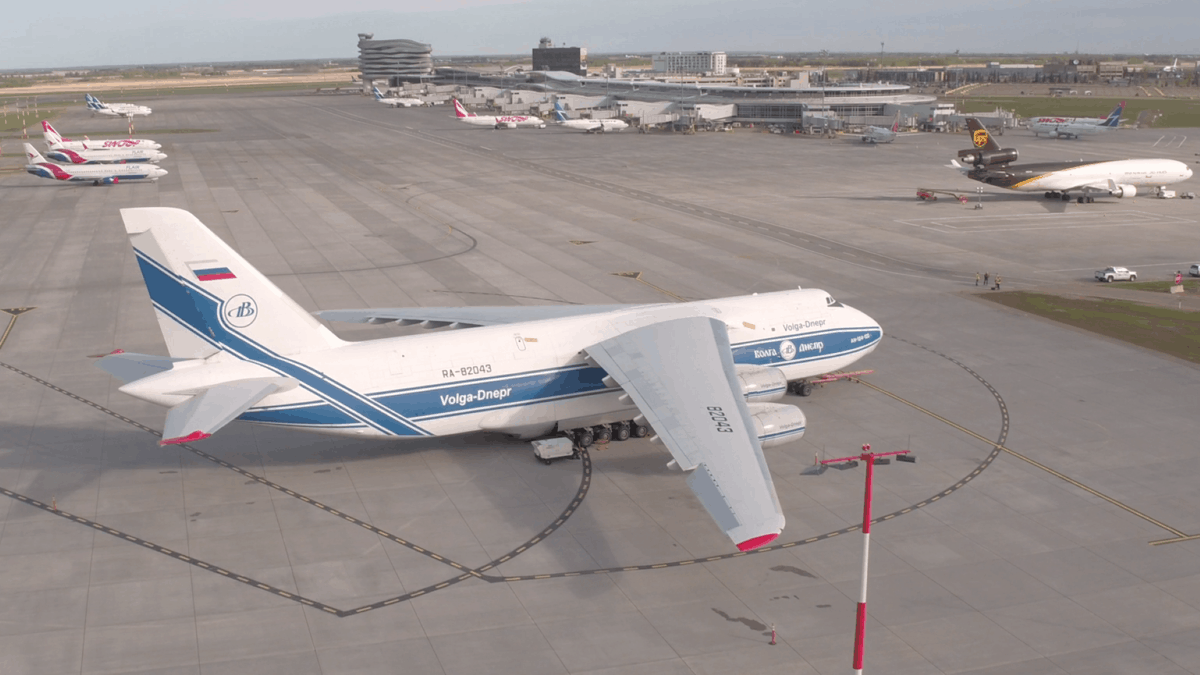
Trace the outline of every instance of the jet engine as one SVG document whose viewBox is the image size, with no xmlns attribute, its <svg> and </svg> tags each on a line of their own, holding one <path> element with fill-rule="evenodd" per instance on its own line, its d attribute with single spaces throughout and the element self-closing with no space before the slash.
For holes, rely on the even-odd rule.
<svg viewBox="0 0 1200 675">
<path fill-rule="evenodd" d="M 804 414 L 799 408 L 790 405 L 771 403 L 748 403 L 748 407 L 755 426 L 755 430 L 763 448 L 774 447 L 800 438 L 805 431 L 806 419 Z"/>
<path fill-rule="evenodd" d="M 1136 196 L 1137 192 L 1136 186 L 1125 184 L 1120 184 L 1115 186 L 1116 190 L 1110 190 L 1111 194 L 1117 198 L 1132 197 Z"/>
<path fill-rule="evenodd" d="M 780 399 L 786 394 L 788 381 L 783 371 L 777 368 L 745 364 L 739 364 L 735 366 L 742 393 L 748 401 L 776 401 Z"/>
<path fill-rule="evenodd" d="M 1015 162 L 1018 158 L 1018 151 L 1012 148 L 995 151 L 962 150 L 958 152 L 958 157 L 966 162 L 976 166 L 990 166 Z"/>
</svg>

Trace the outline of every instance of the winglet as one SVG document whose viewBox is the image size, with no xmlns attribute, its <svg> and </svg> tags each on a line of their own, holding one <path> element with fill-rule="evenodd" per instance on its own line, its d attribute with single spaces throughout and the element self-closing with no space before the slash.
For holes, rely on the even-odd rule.
<svg viewBox="0 0 1200 675">
<path fill-rule="evenodd" d="M 198 441 L 208 438 L 212 435 L 201 431 L 196 431 L 186 436 L 171 438 L 164 438 L 159 443 L 160 446 L 174 445 Z"/>
<path fill-rule="evenodd" d="M 737 544 L 738 551 L 748 551 L 759 548 L 773 541 L 778 537 L 780 533 L 776 532 L 752 538 Z"/>
</svg>

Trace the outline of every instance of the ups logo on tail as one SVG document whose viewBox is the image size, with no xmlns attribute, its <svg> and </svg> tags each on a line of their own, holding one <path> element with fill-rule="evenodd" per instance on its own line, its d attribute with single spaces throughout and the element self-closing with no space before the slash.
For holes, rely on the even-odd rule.
<svg viewBox="0 0 1200 675">
<path fill-rule="evenodd" d="M 972 136 L 974 145 L 981 148 L 987 145 L 990 138 L 986 129 L 978 129 L 973 132 Z"/>
</svg>

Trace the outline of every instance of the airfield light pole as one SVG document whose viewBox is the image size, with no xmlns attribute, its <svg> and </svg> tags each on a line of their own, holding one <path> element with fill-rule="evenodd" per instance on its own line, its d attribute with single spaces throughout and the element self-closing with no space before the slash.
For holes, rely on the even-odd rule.
<svg viewBox="0 0 1200 675">
<path fill-rule="evenodd" d="M 855 639 L 853 659 L 853 672 L 857 675 L 862 675 L 867 612 L 866 608 L 872 497 L 873 475 L 874 464 L 877 459 L 895 455 L 899 461 L 915 462 L 915 458 L 909 456 L 909 450 L 880 453 L 871 453 L 870 444 L 863 444 L 861 455 L 821 461 L 821 465 L 826 465 L 845 462 L 851 462 L 850 466 L 855 466 L 860 460 L 866 463 L 866 468 L 862 530 L 863 536 L 863 550 L 860 598 L 857 606 Z"/>
</svg>

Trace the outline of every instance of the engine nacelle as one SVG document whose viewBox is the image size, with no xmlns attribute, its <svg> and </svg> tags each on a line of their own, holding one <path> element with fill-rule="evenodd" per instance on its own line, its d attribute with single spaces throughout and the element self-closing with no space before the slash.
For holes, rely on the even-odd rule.
<svg viewBox="0 0 1200 675">
<path fill-rule="evenodd" d="M 787 392 L 788 381 L 782 370 L 772 367 L 743 364 L 739 364 L 735 366 L 742 393 L 747 401 L 763 402 L 780 400 Z"/>
<path fill-rule="evenodd" d="M 996 151 L 988 151 L 966 150 L 959 151 L 958 156 L 964 161 L 976 166 L 990 166 L 1015 162 L 1018 158 L 1018 150 L 1010 148 Z"/>
<path fill-rule="evenodd" d="M 790 405 L 770 403 L 749 403 L 748 407 L 755 426 L 755 430 L 763 448 L 769 448 L 799 439 L 805 431 L 806 419 L 804 414 L 799 408 Z"/>
<path fill-rule="evenodd" d="M 1125 184 L 1116 185 L 1116 191 L 1110 191 L 1112 195 L 1118 198 L 1131 197 L 1136 196 L 1137 192 L 1136 186 Z"/>
</svg>

